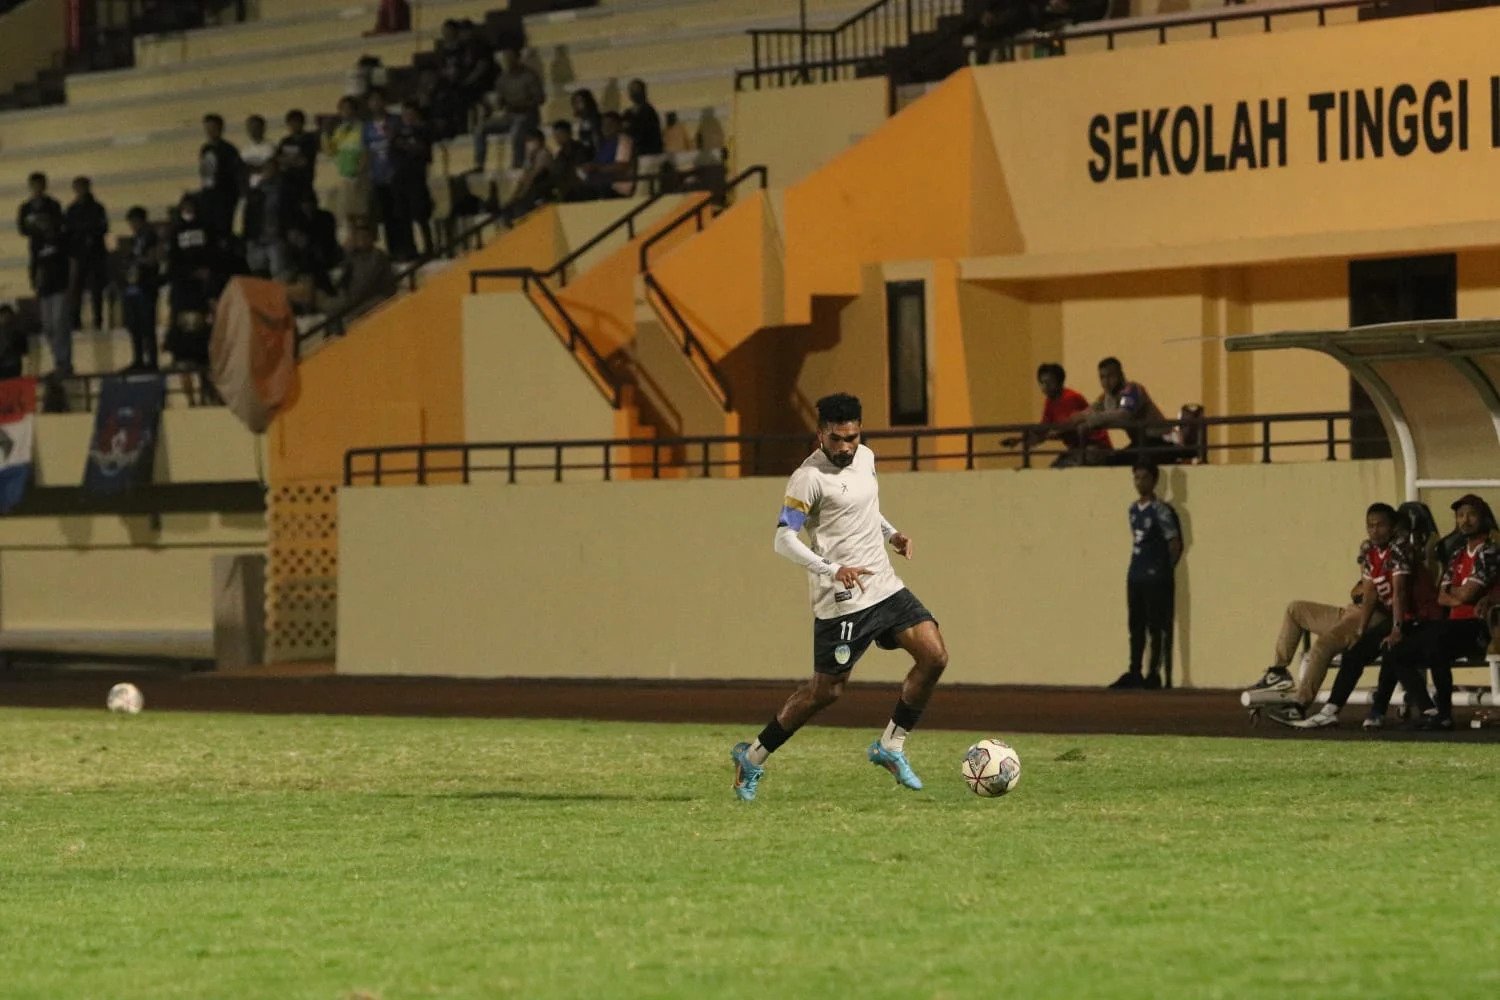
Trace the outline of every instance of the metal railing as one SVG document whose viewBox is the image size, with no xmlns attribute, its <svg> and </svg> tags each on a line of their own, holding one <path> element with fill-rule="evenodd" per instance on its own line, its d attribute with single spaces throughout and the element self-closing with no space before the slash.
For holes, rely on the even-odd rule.
<svg viewBox="0 0 1500 1000">
<path fill-rule="evenodd" d="M 588 360 L 583 366 L 612 407 L 618 409 L 621 404 L 624 380 L 592 342 L 557 296 L 550 283 L 554 281 L 561 287 L 567 286 L 570 271 L 579 260 L 611 237 L 623 231 L 628 241 L 637 238 L 640 218 L 669 193 L 659 191 L 620 217 L 547 269 L 520 267 L 474 269 L 470 271 L 470 294 L 477 294 L 483 280 L 519 280 L 523 291 L 547 324 L 576 358 L 581 353 Z M 548 308 L 557 317 L 561 330 L 548 313 Z M 540 295 L 541 302 L 530 293 L 534 287 Z"/>
<path fill-rule="evenodd" d="M 163 379 L 166 396 L 181 396 L 189 407 L 216 407 L 226 405 L 213 386 L 208 368 L 196 366 L 166 368 L 154 373 L 98 373 L 57 376 L 40 381 L 42 412 L 91 412 L 96 407 L 104 380 L 154 374 Z M 61 388 L 63 395 L 57 402 L 66 405 L 56 406 L 46 390 L 49 382 Z"/>
<path fill-rule="evenodd" d="M 1381 8 L 1395 5 L 1389 0 L 1270 0 L 1262 3 L 1242 4 L 1224 8 L 1195 10 L 1137 18 L 1125 17 L 1063 26 L 1024 33 L 1015 37 L 1003 52 L 1002 59 L 1014 59 L 1016 48 L 1038 44 L 1047 44 L 1053 54 L 1066 54 L 1067 41 L 1104 37 L 1107 49 L 1114 50 L 1117 37 L 1145 33 L 1155 33 L 1159 44 L 1167 44 L 1169 31 L 1189 26 L 1208 25 L 1210 36 L 1217 39 L 1219 24 L 1249 20 L 1262 20 L 1265 33 L 1272 31 L 1274 17 L 1316 12 L 1319 27 L 1325 26 L 1327 11 L 1354 8 Z"/>
<path fill-rule="evenodd" d="M 740 476 L 779 476 L 788 474 L 816 444 L 810 432 L 771 435 L 421 444 L 357 448 L 345 453 L 343 482 L 347 486 L 444 482 L 469 483 L 479 476 L 497 475 L 512 485 L 528 474 L 542 474 L 560 483 L 568 473 L 597 473 L 601 479 L 709 476 L 728 473 Z M 1340 448 L 1366 442 L 1354 437 L 1352 421 L 1366 415 L 1341 410 L 1189 419 L 1144 427 L 1146 435 L 1176 434 L 1178 439 L 1102 454 L 1102 465 L 1119 465 L 1144 457 L 1162 464 L 1202 462 L 1219 453 L 1248 453 L 1268 464 L 1277 450 L 1317 448 L 1326 460 L 1338 460 Z M 1066 452 L 1041 438 L 1058 427 L 1040 424 L 1010 424 L 952 428 L 917 428 L 865 431 L 861 438 L 886 466 L 913 472 L 958 466 L 971 471 L 982 464 L 1015 465 L 1026 470 Z M 1243 440 L 1209 441 L 1209 430 L 1224 427 L 1228 437 L 1244 436 Z M 1278 428 L 1295 428 L 1295 435 L 1281 440 L 1272 431 Z"/>
<path fill-rule="evenodd" d="M 884 75 L 888 51 L 906 46 L 914 35 L 937 30 L 940 17 L 962 14 L 964 0 L 878 0 L 830 29 L 750 29 L 752 47 L 752 69 L 736 71 L 735 89 L 744 89 L 747 79 L 753 88 L 833 81 L 857 76 Z"/>
<path fill-rule="evenodd" d="M 963 35 L 973 30 L 973 24 L 943 25 L 943 19 L 962 15 L 963 0 L 879 0 L 833 29 L 799 29 L 751 30 L 752 68 L 736 71 L 736 89 L 796 84 L 830 82 L 862 76 L 891 74 L 895 52 L 909 46 L 914 36 L 930 32 L 946 32 L 951 43 L 961 44 Z M 990 49 L 1002 61 L 1014 60 L 1020 51 L 1039 51 L 1049 55 L 1065 55 L 1068 41 L 1103 37 L 1111 50 L 1119 36 L 1153 32 L 1164 45 L 1171 30 L 1207 24 L 1210 37 L 1218 37 L 1220 23 L 1261 19 L 1267 32 L 1273 30 L 1273 20 L 1278 16 L 1316 13 L 1319 27 L 1326 24 L 1327 11 L 1354 8 L 1399 10 L 1399 0 L 1269 0 L 1265 2 L 1141 17 L 1125 17 L 1071 24 L 1063 23 L 1021 33 Z M 970 38 L 968 51 L 977 48 Z"/>
<path fill-rule="evenodd" d="M 676 339 L 683 353 L 703 378 L 726 412 L 733 408 L 731 391 L 723 372 L 706 350 L 679 308 L 649 269 L 651 249 L 691 221 L 700 233 L 706 226 L 705 214 L 711 210 L 715 216 L 723 211 L 731 195 L 739 185 L 752 178 L 758 179 L 761 191 L 768 187 L 768 169 L 763 165 L 753 165 L 727 181 L 722 190 L 700 201 L 680 214 L 642 243 L 639 253 L 639 267 L 647 303 L 654 297 L 661 307 L 658 313 L 665 321 L 664 326 Z"/>
</svg>

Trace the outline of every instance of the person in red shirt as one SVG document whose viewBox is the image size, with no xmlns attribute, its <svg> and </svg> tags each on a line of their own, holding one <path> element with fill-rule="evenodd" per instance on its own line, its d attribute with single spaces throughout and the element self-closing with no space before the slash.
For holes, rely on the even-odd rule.
<svg viewBox="0 0 1500 1000">
<path fill-rule="evenodd" d="M 1373 601 L 1382 601 L 1391 620 L 1408 629 L 1443 617 L 1436 600 L 1437 586 L 1427 553 L 1429 542 L 1436 533 L 1436 525 L 1426 504 L 1407 502 L 1396 512 L 1395 537 L 1390 546 L 1395 558 L 1384 560 L 1393 568 L 1397 563 L 1403 567 L 1402 572 L 1388 574 L 1388 585 L 1383 589 L 1379 581 L 1364 573 L 1359 587 L 1361 606 Z M 1339 712 L 1344 708 L 1368 665 L 1394 643 L 1389 626 L 1368 630 L 1341 655 L 1340 666 L 1328 698 L 1321 710 L 1300 720 L 1271 717 L 1299 729 L 1314 729 L 1339 725 Z M 1365 565 L 1366 551 L 1361 549 L 1361 565 Z M 1402 633 L 1397 627 L 1395 634 L 1398 640 Z"/>
<path fill-rule="evenodd" d="M 1411 570 L 1409 553 L 1398 537 L 1398 511 L 1386 503 L 1374 503 L 1367 508 L 1365 522 L 1367 537 L 1355 557 L 1361 576 L 1351 595 L 1352 603 L 1344 607 L 1298 600 L 1288 604 L 1275 646 L 1274 663 L 1252 689 L 1295 690 L 1294 703 L 1267 715 L 1273 720 L 1290 726 L 1306 720 L 1334 658 L 1342 654 L 1347 659 L 1348 651 L 1372 633 L 1377 653 L 1379 640 L 1385 636 L 1402 604 L 1396 589 Z M 1307 634 L 1314 635 L 1299 680 L 1294 682 L 1288 668 Z"/>
<path fill-rule="evenodd" d="M 1477 605 L 1500 579 L 1500 548 L 1490 539 L 1497 522 L 1486 500 L 1469 493 L 1453 503 L 1455 522 L 1466 543 L 1451 556 L 1437 588 L 1436 601 L 1447 617 L 1410 626 L 1410 631 L 1393 627 L 1390 648 L 1384 656 L 1379 683 L 1365 728 L 1380 728 L 1397 680 L 1401 682 L 1409 701 L 1421 708 L 1417 728 L 1446 731 L 1452 729 L 1452 662 L 1487 646 L 1490 636 L 1486 621 L 1477 613 Z M 1431 669 L 1436 702 L 1428 694 L 1423 669 Z"/>
<path fill-rule="evenodd" d="M 1001 442 L 1003 447 L 1016 448 L 1024 439 L 1030 448 L 1049 440 L 1060 440 L 1066 449 L 1053 463 L 1054 468 L 1100 464 L 1104 452 L 1113 451 L 1108 432 L 1102 429 L 1083 431 L 1074 428 L 1073 415 L 1089 410 L 1090 404 L 1082 394 L 1065 386 L 1066 371 L 1059 363 L 1043 363 L 1037 370 L 1036 378 L 1045 400 L 1039 423 L 1047 426 L 1029 431 L 1021 437 L 1008 438 Z"/>
</svg>

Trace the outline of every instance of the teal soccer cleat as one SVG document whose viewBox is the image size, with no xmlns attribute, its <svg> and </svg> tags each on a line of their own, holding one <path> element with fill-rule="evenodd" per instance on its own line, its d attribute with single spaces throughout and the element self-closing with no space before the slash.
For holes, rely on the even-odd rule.
<svg viewBox="0 0 1500 1000">
<path fill-rule="evenodd" d="M 867 749 L 867 757 L 871 763 L 884 768 L 894 775 L 900 785 L 913 790 L 921 790 L 924 784 L 911 767 L 904 753 L 885 749 L 878 739 Z"/>
<path fill-rule="evenodd" d="M 731 757 L 737 766 L 733 789 L 738 798 L 744 801 L 753 801 L 756 797 L 758 784 L 764 773 L 764 767 L 753 764 L 748 760 L 749 742 L 740 742 L 731 749 Z"/>
</svg>

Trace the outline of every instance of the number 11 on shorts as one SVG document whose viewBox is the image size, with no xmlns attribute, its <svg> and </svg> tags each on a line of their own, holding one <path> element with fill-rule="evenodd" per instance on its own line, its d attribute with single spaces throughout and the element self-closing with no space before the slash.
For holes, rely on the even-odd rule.
<svg viewBox="0 0 1500 1000">
<path fill-rule="evenodd" d="M 840 623 L 840 641 L 847 642 L 853 639 L 854 621 L 844 621 Z"/>
</svg>

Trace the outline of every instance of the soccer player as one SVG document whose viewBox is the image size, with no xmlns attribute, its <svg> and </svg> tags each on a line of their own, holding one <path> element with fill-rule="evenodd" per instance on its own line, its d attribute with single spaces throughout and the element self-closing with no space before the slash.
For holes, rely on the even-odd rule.
<svg viewBox="0 0 1500 1000">
<path fill-rule="evenodd" d="M 894 573 L 885 544 L 909 560 L 913 555 L 913 540 L 895 528 L 881 515 L 873 451 L 860 443 L 862 411 L 858 398 L 840 392 L 817 401 L 819 446 L 791 476 L 776 527 L 775 551 L 807 570 L 813 614 L 813 676 L 796 690 L 754 741 L 737 743 L 730 752 L 736 767 L 734 789 L 740 800 L 754 800 L 768 757 L 816 714 L 839 699 L 851 671 L 872 642 L 884 649 L 903 648 L 914 658 L 889 724 L 866 751 L 870 762 L 891 772 L 899 784 L 915 791 L 923 786 L 904 754 L 905 737 L 914 728 L 949 660 L 937 621 Z M 798 537 L 805 529 L 811 546 Z"/>
<path fill-rule="evenodd" d="M 1160 472 L 1155 463 L 1138 459 L 1133 469 L 1133 479 L 1138 498 L 1129 508 L 1129 523 L 1133 538 L 1132 553 L 1127 576 L 1127 588 L 1130 658 L 1128 669 L 1109 687 L 1117 689 L 1142 688 L 1156 690 L 1163 686 L 1162 669 L 1166 671 L 1170 687 L 1175 600 L 1175 568 L 1184 550 L 1178 518 L 1174 509 L 1155 495 Z M 1149 671 L 1143 673 L 1143 657 L 1149 635 L 1151 650 Z"/>
</svg>

